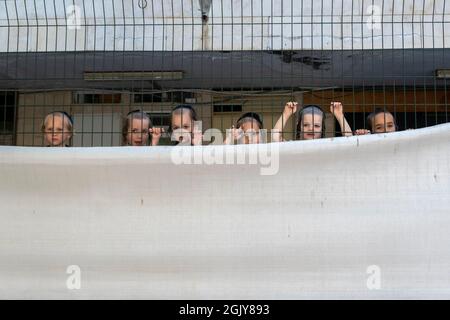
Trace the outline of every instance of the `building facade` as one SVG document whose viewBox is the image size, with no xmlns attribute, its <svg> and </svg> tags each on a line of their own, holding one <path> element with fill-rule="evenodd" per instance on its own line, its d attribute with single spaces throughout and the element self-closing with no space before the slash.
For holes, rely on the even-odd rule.
<svg viewBox="0 0 450 320">
<path fill-rule="evenodd" d="M 53 110 L 63 110 L 72 114 L 75 122 L 74 146 L 116 146 L 121 144 L 122 118 L 131 110 L 139 109 L 148 112 L 156 125 L 168 126 L 171 108 L 179 104 L 191 104 L 196 108 L 203 123 L 203 129 L 217 128 L 223 131 L 231 127 L 243 112 L 260 112 L 267 130 L 272 127 L 280 115 L 286 102 L 294 100 L 304 104 L 317 104 L 329 112 L 330 101 L 343 101 L 347 118 L 353 129 L 366 127 L 366 115 L 378 107 L 386 108 L 395 114 L 401 129 L 418 128 L 448 122 L 448 90 L 447 77 L 450 73 L 450 36 L 447 26 L 450 21 L 450 6 L 443 0 L 364 1 L 338 0 L 311 1 L 253 0 L 198 1 L 194 0 L 147 1 L 117 0 L 93 1 L 89 0 L 59 1 L 39 0 L 13 1 L 0 1 L 0 102 L 0 144 L 27 146 L 42 146 L 43 139 L 40 129 L 44 115 Z M 339 135 L 333 116 L 327 114 L 327 136 Z M 285 138 L 290 141 L 295 135 L 295 118 L 286 127 Z"/>
</svg>

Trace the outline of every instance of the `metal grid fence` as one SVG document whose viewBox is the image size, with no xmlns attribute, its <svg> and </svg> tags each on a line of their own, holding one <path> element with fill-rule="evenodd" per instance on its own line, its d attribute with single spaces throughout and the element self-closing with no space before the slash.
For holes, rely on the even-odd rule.
<svg viewBox="0 0 450 320">
<path fill-rule="evenodd" d="M 42 127 L 47 115 L 55 111 L 63 111 L 70 115 L 74 131 L 67 145 L 81 147 L 127 145 L 123 135 L 124 123 L 129 112 L 135 110 L 148 114 L 153 128 L 164 128 L 159 144 L 172 144 L 169 133 L 173 126 L 172 109 L 179 105 L 191 105 L 197 113 L 203 130 L 215 128 L 223 132 L 238 125 L 239 118 L 246 113 L 256 113 L 267 130 L 274 128 L 289 101 L 298 102 L 298 109 L 282 128 L 284 141 L 298 139 L 303 119 L 300 110 L 306 105 L 316 105 L 324 111 L 324 137 L 357 134 L 357 129 L 375 129 L 368 115 L 378 109 L 389 112 L 396 121 L 396 130 L 416 129 L 449 122 L 448 89 L 447 79 L 450 75 L 450 37 L 447 28 L 450 18 L 450 7 L 444 0 L 362 0 L 358 1 L 342 0 L 303 1 L 283 0 L 101 0 L 1 0 L 0 9 L 0 145 L 44 146 L 49 144 Z M 333 115 L 330 108 L 331 102 L 342 102 L 344 114 Z M 347 119 L 349 129 L 344 128 L 339 117 Z"/>
</svg>

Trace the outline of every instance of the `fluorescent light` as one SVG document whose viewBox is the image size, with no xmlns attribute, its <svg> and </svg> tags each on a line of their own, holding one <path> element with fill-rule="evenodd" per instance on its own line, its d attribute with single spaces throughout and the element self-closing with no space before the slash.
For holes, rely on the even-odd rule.
<svg viewBox="0 0 450 320">
<path fill-rule="evenodd" d="M 84 81 L 114 81 L 149 80 L 183 80 L 183 71 L 145 71 L 141 72 L 84 72 Z"/>
<path fill-rule="evenodd" d="M 437 70 L 436 71 L 436 77 L 440 79 L 449 79 L 450 77 L 450 69 L 439 69 Z"/>
</svg>

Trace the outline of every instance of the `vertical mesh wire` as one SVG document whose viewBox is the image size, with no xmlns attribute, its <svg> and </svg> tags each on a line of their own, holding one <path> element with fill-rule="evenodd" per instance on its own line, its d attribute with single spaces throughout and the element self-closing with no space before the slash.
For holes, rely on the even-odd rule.
<svg viewBox="0 0 450 320">
<path fill-rule="evenodd" d="M 235 125 L 241 115 L 248 112 L 258 113 L 263 120 L 265 129 L 271 130 L 283 112 L 286 102 L 297 101 L 300 106 L 317 105 L 326 112 L 326 137 L 345 135 L 330 109 L 331 102 L 342 102 L 345 116 L 352 131 L 369 127 L 367 116 L 377 108 L 389 111 L 395 117 L 399 130 L 423 128 L 449 122 L 447 79 L 450 75 L 448 22 L 450 10 L 445 0 L 320 0 L 246 0 L 242 1 L 222 0 L 1 0 L 0 8 L 0 145 L 45 146 L 42 124 L 47 114 L 54 111 L 65 111 L 73 117 L 75 133 L 69 142 L 72 147 L 123 146 L 122 131 L 125 118 L 130 111 L 137 110 L 148 114 L 154 127 L 163 127 L 166 132 L 159 141 L 162 146 L 171 144 L 168 132 L 171 122 L 171 111 L 176 105 L 187 104 L 195 108 L 205 130 L 215 128 L 223 132 Z M 295 140 L 299 114 L 289 119 L 282 132 L 285 140 Z"/>
</svg>

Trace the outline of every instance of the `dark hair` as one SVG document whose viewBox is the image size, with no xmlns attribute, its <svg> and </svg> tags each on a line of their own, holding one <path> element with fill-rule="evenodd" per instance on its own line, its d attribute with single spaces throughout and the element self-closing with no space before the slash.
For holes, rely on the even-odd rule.
<svg viewBox="0 0 450 320">
<path fill-rule="evenodd" d="M 367 123 L 368 129 L 372 132 L 374 132 L 373 123 L 374 120 L 377 115 L 383 113 L 387 114 L 391 114 L 394 120 L 394 124 L 397 132 L 399 129 L 396 120 L 393 114 L 389 111 L 383 108 L 377 107 L 374 111 L 367 116 Z"/>
<path fill-rule="evenodd" d="M 190 105 L 179 105 L 174 108 L 173 108 L 171 112 L 172 118 L 175 113 L 181 113 L 184 111 L 182 110 L 187 110 L 190 116 L 192 121 L 198 121 L 198 117 L 196 112 L 194 108 Z M 168 132 L 171 133 L 173 132 L 172 127 L 170 124 Z"/>
<path fill-rule="evenodd" d="M 184 110 L 188 110 L 191 118 L 194 121 L 198 121 L 197 113 L 196 112 L 194 108 L 190 105 L 179 105 L 172 109 L 172 115 L 177 112 L 182 112 L 183 108 Z"/>
<path fill-rule="evenodd" d="M 128 113 L 123 122 L 122 134 L 123 138 L 123 143 L 127 145 L 127 136 L 129 132 L 129 130 L 130 122 L 135 119 L 142 120 L 148 120 L 149 122 L 149 128 L 153 127 L 152 126 L 152 122 L 149 115 L 145 112 L 140 110 L 133 110 Z"/>
<path fill-rule="evenodd" d="M 263 122 L 259 114 L 251 112 L 249 112 L 244 114 L 237 120 L 236 127 L 239 128 L 244 124 L 242 123 L 244 123 L 251 120 L 255 120 L 258 124 L 260 129 L 263 129 Z"/>
<path fill-rule="evenodd" d="M 182 104 L 183 105 L 179 105 L 172 109 L 171 114 L 173 119 L 173 115 L 176 113 L 183 113 L 183 110 L 186 110 L 189 114 L 190 117 L 192 121 L 198 121 L 198 118 L 197 113 L 194 108 L 190 105 Z M 173 131 L 172 128 L 172 124 L 170 124 L 168 132 L 172 135 Z M 172 141 L 173 146 L 174 145 L 178 145 L 180 143 L 177 141 Z"/>
<path fill-rule="evenodd" d="M 300 140 L 301 137 L 302 127 L 303 116 L 306 114 L 317 114 L 321 116 L 322 116 L 322 129 L 321 138 L 324 138 L 326 130 L 325 129 L 325 113 L 322 108 L 316 105 L 305 105 L 299 113 L 298 118 L 296 140 Z"/>
</svg>

